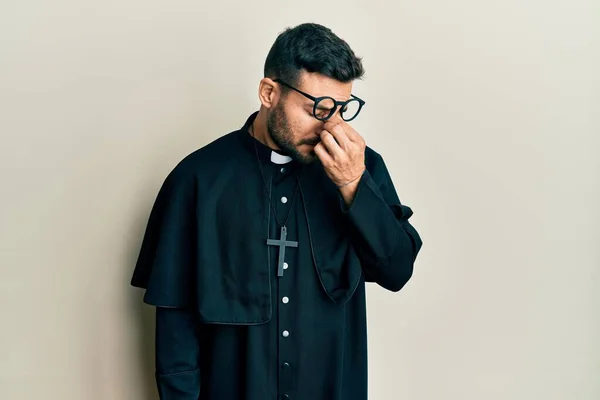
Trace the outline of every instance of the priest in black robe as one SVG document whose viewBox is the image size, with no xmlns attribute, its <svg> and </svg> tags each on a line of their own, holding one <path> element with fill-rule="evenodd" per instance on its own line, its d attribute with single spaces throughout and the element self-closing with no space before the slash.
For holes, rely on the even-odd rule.
<svg viewBox="0 0 600 400">
<path fill-rule="evenodd" d="M 156 380 L 161 400 L 367 400 L 367 331 L 365 284 L 371 282 L 391 291 L 399 291 L 412 276 L 415 260 L 423 242 L 409 220 L 413 213 L 410 207 L 401 203 L 381 155 L 366 145 L 363 137 L 349 125 L 366 103 L 351 92 L 353 81 L 363 76 L 362 62 L 345 42 L 327 28 L 316 24 L 303 24 L 280 33 L 267 57 L 264 76 L 259 85 L 260 108 L 235 130 L 194 151 L 177 164 L 164 181 L 151 212 L 131 284 L 145 289 L 144 302 L 156 307 Z"/>
</svg>

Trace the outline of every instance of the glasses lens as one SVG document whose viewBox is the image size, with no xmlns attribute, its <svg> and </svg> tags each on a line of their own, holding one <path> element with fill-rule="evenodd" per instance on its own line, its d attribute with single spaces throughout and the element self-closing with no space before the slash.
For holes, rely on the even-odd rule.
<svg viewBox="0 0 600 400">
<path fill-rule="evenodd" d="M 342 118 L 346 121 L 350 120 L 354 118 L 358 115 L 360 108 L 360 104 L 358 100 L 354 99 L 351 99 L 340 111 Z"/>
<path fill-rule="evenodd" d="M 332 115 L 335 110 L 336 105 L 334 99 L 326 97 L 321 99 L 316 103 L 314 112 L 317 119 L 323 120 L 328 118 Z"/>
</svg>

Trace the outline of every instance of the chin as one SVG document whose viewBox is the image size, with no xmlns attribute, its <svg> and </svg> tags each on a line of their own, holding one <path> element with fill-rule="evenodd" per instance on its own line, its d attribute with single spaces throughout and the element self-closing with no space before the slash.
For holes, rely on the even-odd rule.
<svg viewBox="0 0 600 400">
<path fill-rule="evenodd" d="M 303 154 L 302 156 L 302 160 L 300 160 L 301 163 L 306 164 L 311 164 L 316 162 L 319 160 L 317 156 L 314 152 L 309 152 L 311 153 Z"/>
<path fill-rule="evenodd" d="M 311 164 L 319 160 L 318 159 L 318 158 L 314 152 L 315 151 L 306 152 L 302 152 L 297 150 L 293 153 L 292 158 L 293 158 L 297 161 L 302 164 Z"/>
</svg>

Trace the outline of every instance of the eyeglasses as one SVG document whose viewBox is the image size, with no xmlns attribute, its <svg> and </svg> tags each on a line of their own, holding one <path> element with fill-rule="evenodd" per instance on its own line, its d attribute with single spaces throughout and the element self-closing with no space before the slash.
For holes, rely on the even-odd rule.
<svg viewBox="0 0 600 400">
<path fill-rule="evenodd" d="M 344 121 L 348 122 L 356 118 L 364 105 L 365 105 L 365 101 L 353 95 L 352 98 L 346 101 L 338 101 L 329 96 L 315 97 L 300 90 L 288 84 L 280 79 L 275 79 L 274 82 L 280 83 L 310 99 L 314 102 L 313 109 L 313 116 L 320 121 L 325 121 L 332 117 L 340 106 L 340 115 Z"/>
</svg>

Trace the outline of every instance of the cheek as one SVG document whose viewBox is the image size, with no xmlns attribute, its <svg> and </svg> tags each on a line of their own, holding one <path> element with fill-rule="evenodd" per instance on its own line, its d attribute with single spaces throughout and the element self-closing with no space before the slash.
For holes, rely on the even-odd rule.
<svg viewBox="0 0 600 400">
<path fill-rule="evenodd" d="M 316 132 L 316 126 L 314 123 L 315 119 L 311 116 L 305 115 L 302 113 L 294 113 L 288 117 L 288 122 L 289 128 L 296 142 L 310 136 L 314 136 L 314 132 Z"/>
<path fill-rule="evenodd" d="M 312 139 L 319 134 L 323 129 L 323 123 L 314 118 L 311 110 L 310 112 L 306 109 L 302 107 L 290 107 L 286 109 L 288 118 L 287 119 L 290 131 L 293 137 L 293 142 L 300 143 L 307 139 Z"/>
<path fill-rule="evenodd" d="M 302 132 L 302 136 L 313 136 L 317 133 L 321 132 L 323 129 L 323 123 L 315 118 L 312 114 L 304 113 L 297 119 L 298 125 L 299 130 Z"/>
<path fill-rule="evenodd" d="M 313 118 L 307 120 L 303 120 L 302 122 L 295 131 L 298 140 L 307 140 L 312 141 L 315 137 L 320 135 L 320 133 L 323 129 L 322 124 L 321 124 Z"/>
</svg>

